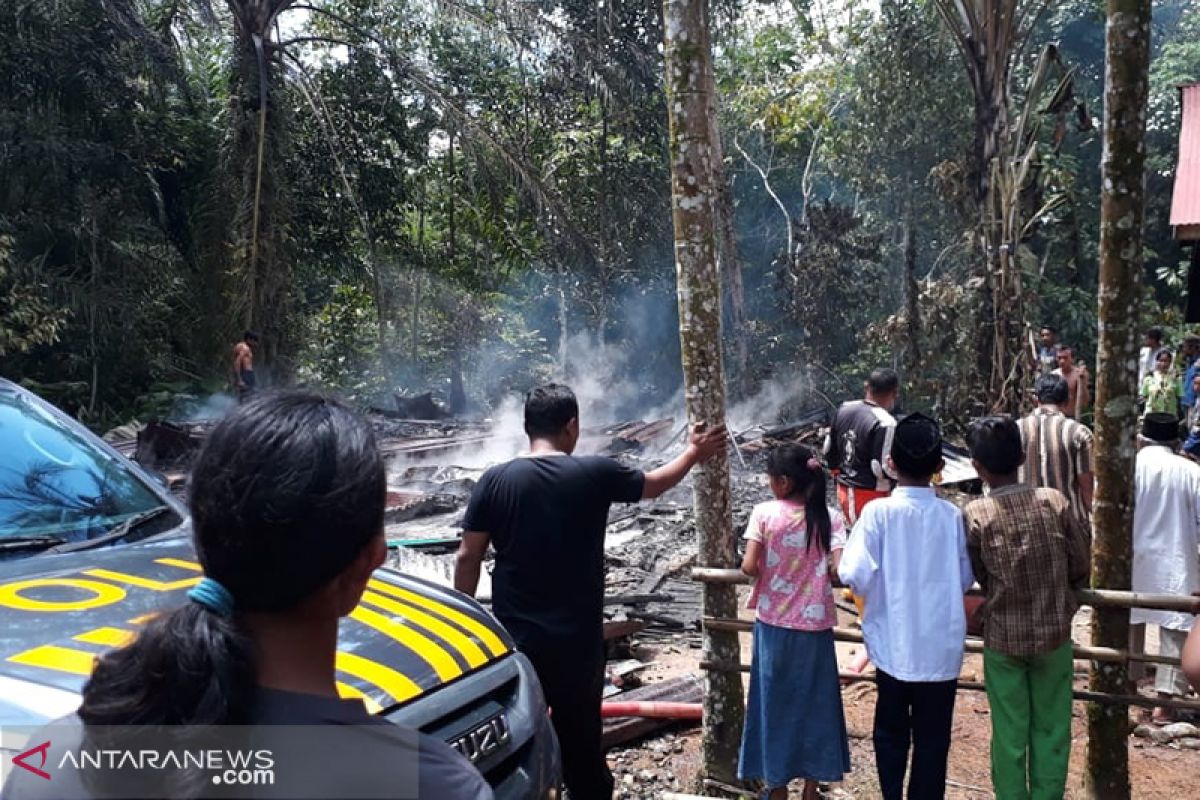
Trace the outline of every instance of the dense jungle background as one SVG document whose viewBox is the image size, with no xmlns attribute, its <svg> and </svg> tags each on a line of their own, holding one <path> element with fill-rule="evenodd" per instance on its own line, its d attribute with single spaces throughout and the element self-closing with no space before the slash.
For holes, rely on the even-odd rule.
<svg viewBox="0 0 1200 800">
<path fill-rule="evenodd" d="M 370 405 L 430 390 L 454 411 L 488 412 L 506 394 L 550 375 L 597 384 L 617 415 L 670 402 L 681 384 L 663 84 L 661 6 L 653 0 L 225 0 L 1 0 L 0 5 L 0 375 L 32 386 L 94 426 L 166 412 L 182 392 L 202 398 L 226 387 L 233 344 L 247 327 L 262 333 L 258 362 L 269 383 L 321 386 Z M 954 17 L 952 0 L 714 0 L 710 8 L 727 190 L 720 198 L 729 390 L 745 398 L 773 380 L 803 406 L 855 394 L 868 367 L 886 364 L 902 369 L 908 403 L 961 419 L 1008 391 L 1009 365 L 1041 324 L 1054 324 L 1090 366 L 1094 359 L 1104 18 L 1097 0 L 1002 0 L 1018 23 L 1000 36 Z M 1200 80 L 1200 4 L 1191 0 L 1154 2 L 1144 319 L 1181 332 L 1185 255 L 1167 225 L 1179 122 L 1177 85 Z"/>
</svg>

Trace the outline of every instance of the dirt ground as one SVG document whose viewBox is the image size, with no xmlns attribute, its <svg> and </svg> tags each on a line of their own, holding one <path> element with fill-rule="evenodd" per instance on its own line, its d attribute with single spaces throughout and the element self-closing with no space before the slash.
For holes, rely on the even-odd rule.
<svg viewBox="0 0 1200 800">
<path fill-rule="evenodd" d="M 617 798 L 660 798 L 664 792 L 696 792 L 695 780 L 700 766 L 700 733 L 698 727 L 667 732 L 609 753 L 609 762 L 617 780 Z M 992 797 L 989 762 L 990 716 L 985 693 L 960 690 L 956 706 L 946 797 L 952 800 L 981 800 Z M 1176 744 L 1156 745 L 1147 740 L 1130 737 L 1130 764 L 1134 798 L 1169 798 L 1173 800 L 1200 797 L 1197 780 L 1200 775 L 1200 751 L 1182 749 Z M 850 741 L 852 771 L 845 782 L 830 787 L 828 797 L 864 800 L 880 797 L 874 764 L 871 734 L 876 689 L 872 683 L 860 683 L 843 688 L 843 698 Z M 647 682 L 698 671 L 699 651 L 686 646 L 670 646 L 641 649 L 638 657 L 655 663 L 643 676 Z M 1067 799 L 1083 799 L 1086 733 L 1085 704 L 1077 702 L 1074 708 L 1072 755 Z M 982 656 L 967 655 L 961 678 L 972 681 L 983 681 Z M 839 659 L 844 668 L 857 654 L 859 645 L 838 643 Z M 1077 661 L 1076 686 L 1082 689 L 1086 683 L 1086 664 Z M 749 636 L 743 636 L 743 662 L 750 663 Z M 841 624 L 852 625 L 853 617 L 843 612 Z M 799 784 L 793 786 L 793 796 L 799 797 Z M 1082 620 L 1076 627 L 1079 634 L 1085 630 Z M 699 792 L 717 796 L 717 791 Z"/>
</svg>

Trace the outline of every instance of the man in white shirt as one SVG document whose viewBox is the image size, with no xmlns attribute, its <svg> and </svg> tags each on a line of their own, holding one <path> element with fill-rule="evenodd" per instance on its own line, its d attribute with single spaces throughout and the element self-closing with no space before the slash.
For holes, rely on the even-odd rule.
<svg viewBox="0 0 1200 800">
<path fill-rule="evenodd" d="M 1145 378 L 1154 371 L 1156 354 L 1163 348 L 1163 339 L 1164 333 L 1162 328 L 1156 326 L 1148 329 L 1145 334 L 1143 346 L 1140 351 L 1138 363 L 1139 370 L 1138 377 L 1139 388 Z"/>
<path fill-rule="evenodd" d="M 838 570 L 839 578 L 865 599 L 864 638 L 872 662 L 876 665 L 878 690 L 873 733 L 877 769 L 884 800 L 901 800 L 911 742 L 912 762 L 908 798 L 923 800 L 943 798 L 957 680 L 962 664 L 966 623 L 962 597 L 974 582 L 961 514 L 954 505 L 937 498 L 929 480 L 943 467 L 941 433 L 936 421 L 916 413 L 900 421 L 895 428 L 890 460 L 899 482 L 891 496 L 869 504 L 855 525 Z"/>
<path fill-rule="evenodd" d="M 1136 459 L 1132 589 L 1136 592 L 1187 595 L 1200 591 L 1200 466 L 1174 452 L 1178 441 L 1178 422 L 1171 414 L 1151 413 L 1144 417 L 1139 451 Z M 1159 655 L 1179 658 L 1195 618 L 1190 613 L 1135 608 L 1131 613 L 1131 650 L 1143 650 L 1145 625 L 1159 625 Z M 1160 698 L 1185 696 L 1189 682 L 1178 667 L 1159 664 L 1154 688 Z M 1154 710 L 1154 722 L 1167 722 L 1172 718 L 1169 710 L 1161 707 Z"/>
</svg>

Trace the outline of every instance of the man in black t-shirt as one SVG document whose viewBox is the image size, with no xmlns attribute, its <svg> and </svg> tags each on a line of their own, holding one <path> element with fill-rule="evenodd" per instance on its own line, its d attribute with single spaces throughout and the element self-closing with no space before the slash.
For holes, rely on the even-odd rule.
<svg viewBox="0 0 1200 800">
<path fill-rule="evenodd" d="M 725 447 L 727 433 L 723 425 L 709 431 L 697 424 L 683 455 L 647 474 L 601 456 L 572 457 L 579 435 L 578 403 L 569 387 L 552 383 L 531 390 L 525 402 L 525 429 L 530 441 L 530 453 L 487 470 L 476 486 L 467 509 L 455 573 L 455 588 L 473 596 L 477 588 L 481 565 L 489 542 L 496 550 L 493 578 L 493 611 L 537 670 L 560 742 L 565 783 L 574 800 L 611 797 L 613 785 L 601 748 L 600 706 L 604 674 L 603 616 L 604 576 L 604 540 L 610 504 L 654 498 L 678 484 L 691 469 Z"/>
</svg>

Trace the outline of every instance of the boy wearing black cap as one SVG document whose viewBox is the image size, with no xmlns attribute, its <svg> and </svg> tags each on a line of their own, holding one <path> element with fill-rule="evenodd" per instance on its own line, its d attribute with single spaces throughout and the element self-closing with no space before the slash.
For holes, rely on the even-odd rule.
<svg viewBox="0 0 1200 800">
<path fill-rule="evenodd" d="M 936 497 L 929 481 L 943 466 L 941 432 L 937 422 L 923 415 L 913 414 L 900 421 L 895 428 L 890 460 L 899 483 L 891 496 L 869 504 L 855 525 L 838 570 L 839 578 L 865 599 L 864 638 L 871 660 L 876 664 L 878 689 L 873 739 L 883 799 L 901 800 L 911 745 L 912 763 L 908 797 L 914 800 L 935 800 L 943 797 L 957 679 L 961 668 L 966 625 L 962 596 L 974 581 L 966 546 L 962 516 L 955 506 Z"/>
</svg>

